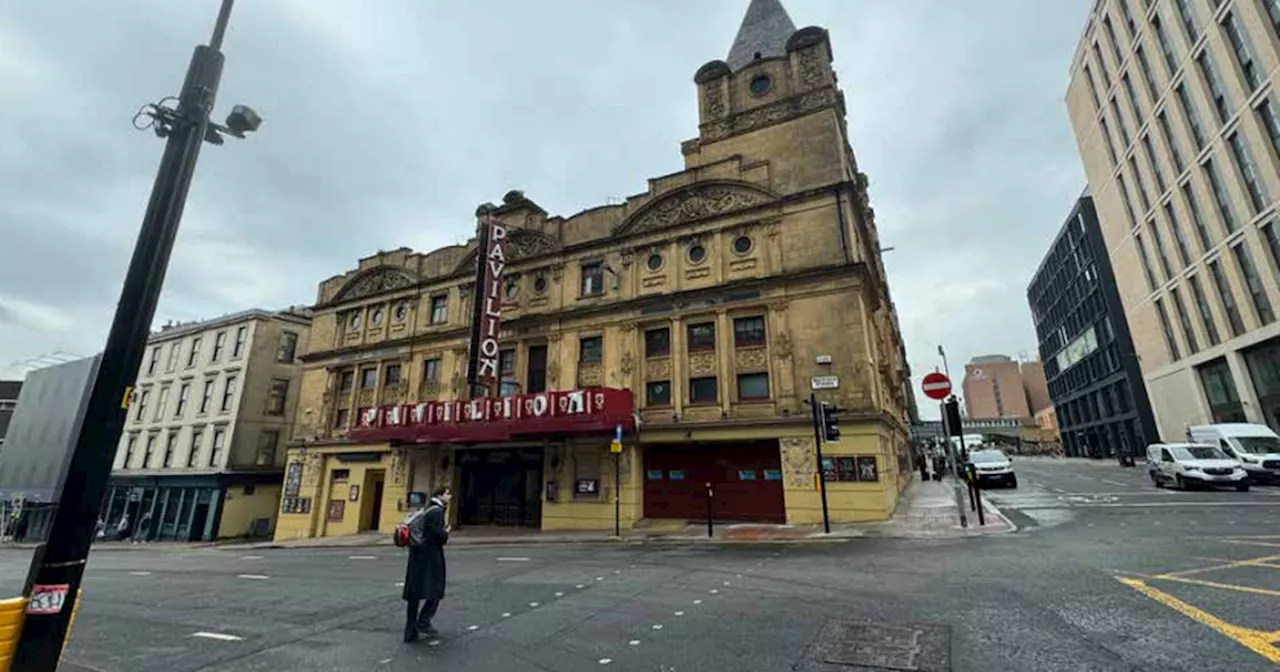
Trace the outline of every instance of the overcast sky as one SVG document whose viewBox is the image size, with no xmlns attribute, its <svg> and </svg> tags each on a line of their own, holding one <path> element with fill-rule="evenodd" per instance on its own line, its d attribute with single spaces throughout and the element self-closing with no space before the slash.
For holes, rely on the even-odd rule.
<svg viewBox="0 0 1280 672">
<path fill-rule="evenodd" d="M 239 0 L 231 22 L 217 118 L 237 103 L 251 104 L 266 120 L 259 134 L 204 148 L 155 323 L 213 317 L 247 308 L 313 303 L 318 282 L 353 267 L 359 257 L 406 245 L 422 252 L 468 238 L 475 206 L 517 187 L 553 214 L 566 215 L 647 189 L 645 179 L 681 170 L 680 142 L 698 134 L 693 74 L 702 63 L 726 56 L 749 0 L 569 0 L 462 2 L 411 0 Z M 945 345 L 954 372 L 973 355 L 1036 353 L 1036 340 L 1025 297 L 1027 281 L 1085 183 L 1063 102 L 1070 61 L 1090 0 L 783 0 L 796 25 L 829 28 L 857 161 L 869 180 L 890 279 L 916 379 L 939 364 L 935 346 Z M 0 372 L 0 378 L 21 378 L 33 358 L 59 351 L 88 356 L 101 349 L 162 149 L 162 141 L 129 123 L 140 105 L 177 93 L 193 46 L 208 39 L 217 0 L 39 1 L 0 4 Z M 919 395 L 926 416 L 937 409 Z"/>
</svg>

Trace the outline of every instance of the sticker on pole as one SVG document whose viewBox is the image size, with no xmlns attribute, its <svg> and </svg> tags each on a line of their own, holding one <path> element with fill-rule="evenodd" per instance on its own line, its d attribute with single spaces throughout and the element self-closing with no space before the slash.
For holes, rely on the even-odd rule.
<svg viewBox="0 0 1280 672">
<path fill-rule="evenodd" d="M 61 613 L 69 590 L 69 584 L 58 584 L 54 585 L 33 585 L 30 599 L 25 612 L 31 615 L 51 615 Z"/>
<path fill-rule="evenodd" d="M 922 381 L 922 389 L 926 395 L 932 399 L 939 400 L 943 400 L 951 393 L 952 385 L 948 377 L 944 374 L 938 372 L 934 372 L 925 376 Z"/>
</svg>

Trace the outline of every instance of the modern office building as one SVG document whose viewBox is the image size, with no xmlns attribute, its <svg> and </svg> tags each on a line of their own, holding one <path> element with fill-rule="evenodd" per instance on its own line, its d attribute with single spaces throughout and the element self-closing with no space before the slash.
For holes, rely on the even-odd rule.
<svg viewBox="0 0 1280 672">
<path fill-rule="evenodd" d="M 966 417 L 976 419 L 1009 419 L 1032 420 L 1038 412 L 1050 405 L 1044 369 L 1039 361 L 1019 361 L 1005 355 L 986 355 L 975 357 L 966 365 L 961 395 L 965 405 Z"/>
<path fill-rule="evenodd" d="M 1054 240 L 1026 290 L 1035 327 L 1063 449 L 1067 455 L 1101 457 L 1143 454 L 1146 444 L 1161 440 L 1156 427 L 1112 268 L 1092 199 L 1087 193 L 1079 198 Z"/>
<path fill-rule="evenodd" d="M 16 408 L 23 381 L 6 381 L 0 380 L 0 450 L 3 450 L 6 434 Z"/>
<path fill-rule="evenodd" d="M 309 336 L 310 314 L 304 308 L 275 312 L 253 309 L 202 322 L 167 326 L 152 335 L 138 376 L 125 427 L 117 450 L 103 515 L 112 530 L 124 515 L 136 535 L 145 532 L 136 526 L 150 512 L 149 538 L 159 540 L 207 540 L 224 537 L 268 535 L 273 528 L 280 498 L 286 444 L 293 421 L 301 372 L 300 359 Z"/>
<path fill-rule="evenodd" d="M 1166 441 L 1184 436 L 1187 426 L 1214 421 L 1253 421 L 1280 427 L 1280 326 L 1274 314 L 1280 297 L 1280 232 L 1276 227 L 1276 205 L 1280 192 L 1280 94 L 1274 87 L 1280 58 L 1280 2 L 1270 0 L 1099 0 L 1093 7 L 1072 64 L 1066 102 L 1160 434 Z"/>
<path fill-rule="evenodd" d="M 860 173 L 851 147 L 827 32 L 814 26 L 797 30 L 778 0 L 752 0 L 727 58 L 706 63 L 694 75 L 700 134 L 682 144 L 683 170 L 649 180 L 648 189 L 621 204 L 596 207 L 568 217 L 550 215 L 518 190 L 478 214 L 504 231 L 505 251 L 475 242 L 419 254 L 404 248 L 359 260 L 358 267 L 320 283 L 277 539 L 392 530 L 413 494 L 444 483 L 455 489 L 454 524 L 526 526 L 547 529 L 613 529 L 617 494 L 622 527 L 644 519 L 703 519 L 709 482 L 718 520 L 811 523 L 822 521 L 816 469 L 826 470 L 832 521 L 887 519 L 912 474 L 908 441 L 911 389 L 900 335 L 885 276 L 866 174 Z M 488 328 L 474 337 L 479 353 L 492 356 L 503 395 L 468 399 L 469 342 L 478 317 Z M 841 439 L 824 447 L 824 463 L 819 467 L 807 402 L 810 394 L 844 408 Z M 478 262 L 501 262 L 502 282 L 477 279 Z M 621 453 L 610 452 L 616 431 L 622 434 Z"/>
</svg>

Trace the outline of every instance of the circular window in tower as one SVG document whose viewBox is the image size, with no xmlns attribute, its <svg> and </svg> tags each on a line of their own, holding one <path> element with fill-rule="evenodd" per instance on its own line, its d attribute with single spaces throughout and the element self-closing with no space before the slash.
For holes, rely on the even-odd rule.
<svg viewBox="0 0 1280 672">
<path fill-rule="evenodd" d="M 371 317 L 371 326 L 380 326 L 383 320 L 384 315 L 382 308 L 377 308 L 372 312 Z"/>
<path fill-rule="evenodd" d="M 394 318 L 396 322 L 404 322 L 407 317 L 408 308 L 406 304 L 402 303 L 396 306 L 393 313 Z"/>
<path fill-rule="evenodd" d="M 647 258 L 646 263 L 647 268 L 651 271 L 657 271 L 661 269 L 663 265 L 663 258 L 661 254 L 655 252 L 650 254 Z"/>
<path fill-rule="evenodd" d="M 757 96 L 762 96 L 770 92 L 772 88 L 772 80 L 767 74 L 759 74 L 750 81 L 749 86 L 751 93 Z"/>
<path fill-rule="evenodd" d="M 734 252 L 740 255 L 744 255 L 750 252 L 753 246 L 752 240 L 749 236 L 741 235 L 734 239 L 732 245 Z"/>
<path fill-rule="evenodd" d="M 533 285 L 535 293 L 540 295 L 545 293 L 547 288 L 547 281 L 545 277 L 537 277 L 535 280 Z"/>
<path fill-rule="evenodd" d="M 700 264 L 706 259 L 706 249 L 700 244 L 693 244 L 688 251 L 688 259 L 693 264 Z"/>
</svg>

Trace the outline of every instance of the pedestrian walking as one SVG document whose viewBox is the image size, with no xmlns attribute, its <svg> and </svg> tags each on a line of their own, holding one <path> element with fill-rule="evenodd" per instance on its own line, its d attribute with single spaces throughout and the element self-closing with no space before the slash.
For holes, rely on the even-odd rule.
<svg viewBox="0 0 1280 672">
<path fill-rule="evenodd" d="M 446 509 L 452 497 L 451 489 L 443 486 L 435 489 L 429 501 L 423 509 L 414 513 L 406 523 L 408 527 L 408 558 L 402 598 L 407 602 L 407 611 L 404 638 L 406 643 L 418 641 L 422 634 L 430 638 L 439 634 L 431 622 L 438 609 L 440 601 L 445 595 L 446 579 L 446 562 L 443 548 L 448 542 L 450 527 L 446 522 Z"/>
<path fill-rule="evenodd" d="M 124 541 L 128 539 L 130 535 L 130 523 L 128 514 L 124 513 L 118 521 L 116 528 L 119 541 Z"/>
</svg>

